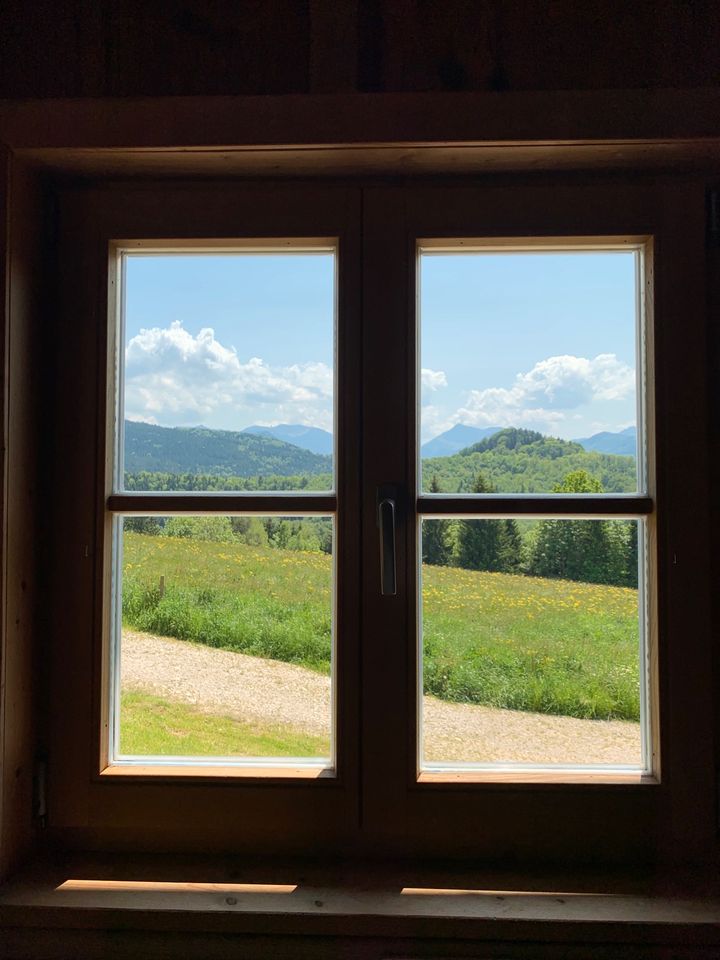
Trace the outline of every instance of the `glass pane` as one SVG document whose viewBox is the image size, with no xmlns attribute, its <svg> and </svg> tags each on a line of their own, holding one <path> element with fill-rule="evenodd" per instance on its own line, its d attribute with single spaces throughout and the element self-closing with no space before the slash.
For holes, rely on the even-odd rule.
<svg viewBox="0 0 720 960">
<path fill-rule="evenodd" d="M 420 256 L 421 379 L 420 435 L 423 492 L 466 493 L 638 492 L 639 363 L 638 358 L 640 250 L 571 251 L 449 252 L 423 249 Z M 581 471 L 591 479 L 568 489 L 566 477 Z"/>
<path fill-rule="evenodd" d="M 119 590 L 116 621 L 115 758 L 138 757 L 251 758 L 302 758 L 327 766 L 332 756 L 332 642 L 333 522 L 331 517 L 185 516 L 124 518 L 117 521 Z"/>
<path fill-rule="evenodd" d="M 638 590 L 640 520 L 427 520 L 422 521 L 422 591 L 423 761 L 430 765 L 507 765 L 643 767 L 641 720 L 644 714 L 643 599 Z"/>
<path fill-rule="evenodd" d="M 123 254 L 124 295 L 120 403 L 122 433 L 119 446 L 123 461 L 117 473 L 120 489 L 157 491 L 328 490 L 333 488 L 335 253 L 327 249 L 301 252 Z"/>
</svg>

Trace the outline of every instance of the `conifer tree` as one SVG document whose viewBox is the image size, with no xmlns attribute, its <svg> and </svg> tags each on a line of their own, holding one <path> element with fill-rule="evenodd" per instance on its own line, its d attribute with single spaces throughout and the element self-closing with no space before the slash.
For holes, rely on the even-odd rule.
<svg viewBox="0 0 720 960">
<path fill-rule="evenodd" d="M 591 519 L 583 520 L 545 520 L 540 523 L 535 541 L 530 572 L 537 576 L 558 578 L 590 583 L 609 584 L 621 584 L 626 583 L 628 563 L 626 556 L 628 548 L 626 531 L 617 522 Z M 554 493 L 602 493 L 602 483 L 584 470 L 575 470 L 568 474 L 562 482 L 553 488 Z"/>
<path fill-rule="evenodd" d="M 511 519 L 500 520 L 463 520 L 458 522 L 457 547 L 457 564 L 466 569 L 496 572 L 511 572 L 519 567 L 521 552 L 521 538 L 515 521 Z M 486 479 L 482 473 L 478 473 L 472 487 L 472 493 L 492 493 L 496 490 Z"/>
<path fill-rule="evenodd" d="M 425 564 L 449 566 L 452 556 L 452 550 L 450 540 L 450 524 L 447 519 L 425 519 L 422 524 L 422 559 Z M 442 492 L 436 476 L 433 475 L 429 488 L 429 493 L 438 493 Z"/>
</svg>

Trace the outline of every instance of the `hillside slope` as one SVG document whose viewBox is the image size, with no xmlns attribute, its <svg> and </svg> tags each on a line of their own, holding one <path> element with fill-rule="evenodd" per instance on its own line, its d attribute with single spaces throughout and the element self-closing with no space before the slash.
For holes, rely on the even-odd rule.
<svg viewBox="0 0 720 960">
<path fill-rule="evenodd" d="M 333 435 L 328 431 L 315 427 L 298 424 L 277 424 L 273 426 L 254 425 L 244 428 L 243 433 L 269 436 L 317 454 L 331 455 L 333 451 Z"/>
<path fill-rule="evenodd" d="M 204 427 L 168 428 L 140 422 L 125 421 L 125 470 L 129 473 L 147 472 L 177 474 L 204 474 L 245 477 L 269 474 L 281 476 L 328 473 L 332 470 L 332 457 L 325 455 L 318 455 L 294 445 L 266 435 L 210 429 Z"/>
<path fill-rule="evenodd" d="M 606 492 L 634 492 L 637 488 L 635 459 L 631 457 L 585 451 L 578 443 L 544 436 L 532 431 L 510 428 L 500 431 L 452 456 L 431 458 L 422 461 L 423 489 L 427 490 L 435 477 L 442 492 L 469 492 L 478 474 L 482 473 L 498 492 L 515 493 L 548 493 L 572 471 L 582 469 L 598 479 Z"/>
</svg>

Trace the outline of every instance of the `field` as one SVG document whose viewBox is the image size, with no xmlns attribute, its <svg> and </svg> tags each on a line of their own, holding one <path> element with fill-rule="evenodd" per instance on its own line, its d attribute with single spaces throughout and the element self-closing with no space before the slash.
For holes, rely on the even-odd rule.
<svg viewBox="0 0 720 960">
<path fill-rule="evenodd" d="M 431 566 L 423 567 L 424 692 L 449 700 L 586 718 L 639 719 L 637 590 Z M 124 540 L 123 619 L 127 626 L 142 631 L 302 665 L 324 673 L 329 671 L 331 626 L 330 591 L 331 559 L 323 554 L 127 533 Z"/>
<path fill-rule="evenodd" d="M 122 719 L 120 741 L 120 753 L 133 755 L 235 756 L 244 757 L 322 756 L 329 754 L 330 745 L 327 740 L 309 735 L 295 734 L 284 727 L 270 728 L 241 723 L 233 719 L 209 715 L 181 704 L 173 703 L 151 695 L 134 691 L 122 693 Z"/>
</svg>

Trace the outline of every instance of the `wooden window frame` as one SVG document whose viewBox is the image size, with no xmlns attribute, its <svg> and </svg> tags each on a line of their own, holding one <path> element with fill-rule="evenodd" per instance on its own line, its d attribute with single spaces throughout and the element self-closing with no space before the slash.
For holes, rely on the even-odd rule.
<svg viewBox="0 0 720 960">
<path fill-rule="evenodd" d="M 103 538 L 101 712 L 98 773 L 101 777 L 136 776 L 171 778 L 219 777 L 252 780 L 336 779 L 338 775 L 336 726 L 337 682 L 336 673 L 338 623 L 334 613 L 337 603 L 337 567 L 338 487 L 343 491 L 339 501 L 343 502 L 353 485 L 348 471 L 357 469 L 347 456 L 334 455 L 332 489 L 315 493 L 262 491 L 253 493 L 127 491 L 120 473 L 124 457 L 124 427 L 120 426 L 124 415 L 125 372 L 121 357 L 125 319 L 122 315 L 124 299 L 121 257 L 132 252 L 165 253 L 277 253 L 321 251 L 333 253 L 336 275 L 339 268 L 339 245 L 335 237 L 308 237 L 244 238 L 217 240 L 180 238 L 112 240 L 108 252 L 108 327 L 106 381 L 107 406 L 104 429 L 105 449 Z M 117 563 L 119 517 L 148 516 L 327 516 L 333 520 L 332 609 L 332 632 L 331 757 L 328 766 L 280 759 L 263 763 L 242 760 L 226 763 L 203 761 L 202 757 L 142 763 L 137 759 L 113 759 L 111 742 L 115 740 L 119 689 L 116 624 L 122 589 Z M 339 350 L 333 364 L 333 437 L 339 437 L 336 410 L 340 382 L 344 383 L 348 354 Z M 338 331 L 337 289 L 339 285 L 333 277 L 332 353 L 337 344 L 345 345 L 345 331 Z M 343 533 L 340 542 L 346 561 L 348 552 Z M 341 618 L 344 631 L 348 618 L 345 607 Z M 347 582 L 347 569 L 343 564 L 341 582 Z M 342 440 L 343 453 L 353 448 Z M 341 377 L 337 368 L 340 360 L 344 363 Z"/>
<path fill-rule="evenodd" d="M 375 490 L 390 479 L 406 491 L 397 559 L 406 579 L 416 553 L 416 508 L 432 513 L 433 505 L 414 496 L 415 366 L 414 254 L 417 237 L 496 236 L 654 236 L 656 280 L 655 416 L 658 460 L 649 496 L 657 505 L 656 551 L 659 636 L 655 699 L 663 719 L 659 739 L 664 775 L 652 785 L 581 778 L 577 783 L 486 778 L 480 785 L 459 777 L 439 781 L 417 776 L 414 722 L 415 638 L 408 626 L 417 597 L 408 581 L 396 603 L 366 591 L 360 615 L 365 644 L 359 690 L 348 683 L 341 744 L 358 743 L 358 757 L 350 749 L 335 781 L 287 783 L 268 777 L 241 784 L 206 772 L 188 782 L 99 774 L 91 765 L 100 752 L 102 707 L 96 682 L 91 706 L 81 693 L 90 676 L 102 676 L 101 629 L 103 603 L 96 600 L 94 626 L 83 631 L 68 660 L 54 643 L 52 713 L 60 717 L 67 690 L 57 678 L 70 677 L 79 698 L 70 727 L 53 733 L 52 830 L 58 842 L 75 847 L 247 851 L 260 854 L 334 851 L 407 856 L 468 856 L 615 861 L 704 851 L 709 843 L 714 790 L 710 744 L 692 742 L 711 714 L 709 586 L 707 570 L 699 572 L 701 602 L 692 604 L 687 569 L 667 558 L 709 555 L 708 529 L 691 522 L 710 508 L 702 469 L 681 489 L 676 462 L 681 456 L 701 469 L 704 455 L 680 435 L 692 403 L 684 392 L 677 406 L 670 399 L 671 362 L 679 357 L 685 383 L 705 384 L 703 307 L 704 196 L 698 183 L 658 179 L 650 183 L 519 181 L 515 184 L 365 185 L 363 246 L 351 230 L 315 228 L 310 212 L 329 191 L 344 195 L 346 208 L 359 217 L 360 199 L 357 185 L 294 184 L 113 186 L 64 191 L 61 224 L 67 243 L 61 257 L 64 332 L 71 330 L 76 308 L 92 319 L 97 335 L 90 348 L 77 338 L 81 361 L 100 371 L 107 353 L 103 301 L 107 264 L 101 260 L 109 238 L 138 234 L 128 228 L 128 194 L 147 211 L 170 210 L 179 237 L 224 235 L 207 227 L 207 201 L 237 190 L 290 202 L 299 195 L 295 235 L 341 236 L 341 249 L 363 265 L 362 312 L 350 292 L 342 302 L 356 351 L 374 357 L 371 376 L 387 389 L 362 399 L 371 422 L 386 420 L 387 431 L 363 435 L 361 483 L 348 496 L 347 517 L 362 515 L 361 561 L 371 580 L 377 570 Z M 99 479 L 108 474 L 103 411 L 110 408 L 106 377 L 98 376 L 95 402 L 101 427 L 92 431 L 66 422 L 59 440 L 97 450 L 93 469 L 58 485 L 69 512 L 58 521 L 54 564 L 60 570 L 69 537 L 75 551 L 92 544 L 90 560 L 107 548 L 103 528 L 107 490 L 98 498 Z M 104 595 L 98 576 L 86 573 L 74 588 L 69 570 L 57 583 L 53 607 L 64 612 L 56 636 L 70 635 L 69 620 L 87 610 L 89 593 Z M 78 368 L 67 343 L 58 353 L 56 400 L 69 396 Z M 338 401 L 357 430 L 358 407 L 348 391 Z M 356 673 L 360 648 L 349 643 L 344 671 Z M 94 737 L 89 749 L 77 750 L 90 716 Z M 703 798 L 701 816 L 683 817 L 697 795 Z M 371 353 L 379 337 L 390 338 L 392 351 Z M 349 289 L 359 290 L 359 278 L 345 260 Z M 690 310 L 693 323 L 683 332 L 676 319 Z M 679 720 L 672 704 L 692 704 L 688 715 Z M 190 202 L 194 211 L 189 232 L 182 204 Z M 386 708 L 359 713 L 359 700 Z M 518 197 L 534 196 L 530 218 Z M 697 408 L 700 433 L 705 425 L 705 407 Z M 387 636 L 405 638 L 388 651 Z M 406 363 L 398 376 L 396 360 L 404 352 Z M 360 464 L 349 449 L 346 454 L 356 472 Z M 343 794 L 340 805 L 319 798 Z M 348 518 L 348 542 L 358 542 Z M 676 637 L 689 637 L 689 654 Z M 87 502 L 98 506 L 89 520 Z"/>
<path fill-rule="evenodd" d="M 416 577 L 399 587 L 405 602 L 385 607 L 390 632 L 406 637 L 405 648 L 394 650 L 395 668 L 384 676 L 406 676 L 405 699 L 386 724 L 366 722 L 364 748 L 371 757 L 385 751 L 405 758 L 401 774 L 393 763 L 384 764 L 371 782 L 366 768 L 366 817 L 375 822 L 384 843 L 401 846 L 392 830 L 403 824 L 405 847 L 436 856 L 482 856 L 491 862 L 521 858 L 610 861 L 701 855 L 714 840 L 712 743 L 697 736 L 711 725 L 711 635 L 708 525 L 692 523 L 695 510 L 708 517 L 707 460 L 703 443 L 693 446 L 682 432 L 691 417 L 699 417 L 691 435 L 697 440 L 705 430 L 704 193 L 697 183 L 678 183 L 667 177 L 650 181 L 570 178 L 565 182 L 549 179 L 371 188 L 365 196 L 365 270 L 380 272 L 383 278 L 366 301 L 365 344 L 379 337 L 397 315 L 405 317 L 403 380 L 384 405 L 394 413 L 385 438 L 366 434 L 364 452 L 365 552 L 372 536 L 367 514 L 371 489 L 388 478 L 373 472 L 378 461 L 408 495 L 400 538 L 398 569 L 411 570 L 417 554 L 417 514 L 435 508 L 432 498 L 416 495 L 416 319 L 414 261 L 419 240 L 469 238 L 605 237 L 652 238 L 653 253 L 647 264 L 649 372 L 656 371 L 647 388 L 648 463 L 646 499 L 636 498 L 632 511 L 648 514 L 648 551 L 653 559 L 650 603 L 655 612 L 651 645 L 651 714 L 655 752 L 652 776 L 628 778 L 585 775 L 544 775 L 470 774 L 418 775 L 416 756 L 417 730 L 413 708 L 417 681 L 416 637 L 407 627 L 417 608 Z M 679 556 L 702 558 L 694 566 L 696 591 L 680 585 Z M 667 821 L 691 796 L 702 797 L 702 816 Z M 393 359 L 379 355 L 371 375 L 377 383 L 391 381 Z M 528 508 L 538 513 L 564 511 L 559 501 L 539 497 Z M 520 513 L 529 501 L 498 497 L 494 506 Z M 438 497 L 437 509 L 466 511 L 469 504 Z M 379 617 L 379 599 L 365 596 L 365 620 Z M 398 813 L 389 830 L 383 830 L 383 810 Z M 378 661 L 377 634 L 366 637 L 374 661 Z M 389 680 L 376 699 L 393 703 Z M 677 469 L 682 461 L 693 466 L 690 478 Z M 678 703 L 692 714 L 680 719 Z"/>
<path fill-rule="evenodd" d="M 333 847 L 345 837 L 347 823 L 356 820 L 357 773 L 353 677 L 357 655 L 357 555 L 353 505 L 358 497 L 358 450 L 344 439 L 357 432 L 357 313 L 359 193 L 355 187 L 327 185 L 300 191 L 290 186 L 250 184 L 167 186 L 160 191 L 144 188 L 72 188 L 62 192 L 58 230 L 64 240 L 61 265 L 61 334 L 57 337 L 56 404 L 66 412 L 65 429 L 72 433 L 78 463 L 55 479 L 70 504 L 59 521 L 58 544 L 82 539 L 81 556 L 99 559 L 82 579 L 68 569 L 58 577 L 59 636 L 68 635 L 72 620 L 93 608 L 89 647 L 69 653 L 56 643 L 51 696 L 58 716 L 69 691 L 73 703 L 64 732 L 55 727 L 50 744 L 53 817 L 49 827 L 58 838 L 73 835 L 80 844 L 112 847 L 115 842 L 192 849 L 245 849 L 279 853 L 294 849 Z M 109 613 L 112 602 L 112 523 L 114 514 L 165 513 L 303 514 L 328 513 L 336 515 L 336 631 L 343 637 L 336 650 L 337 697 L 350 707 L 336 718 L 338 748 L 333 770 L 292 766 L 126 765 L 108 764 L 109 672 Z M 337 246 L 338 314 L 349 322 L 336 330 L 337 377 L 346 387 L 336 400 L 338 430 L 335 491 L 325 494 L 142 494 L 119 492 L 114 487 L 116 388 L 116 248 L 128 245 L 127 236 L 151 246 L 200 246 L 204 237 L 234 249 L 240 244 L 300 242 L 308 238 L 331 238 Z M 68 416 L 67 399 L 78 392 L 78 369 L 94 370 L 80 403 L 93 414 L 74 424 Z"/>
</svg>

